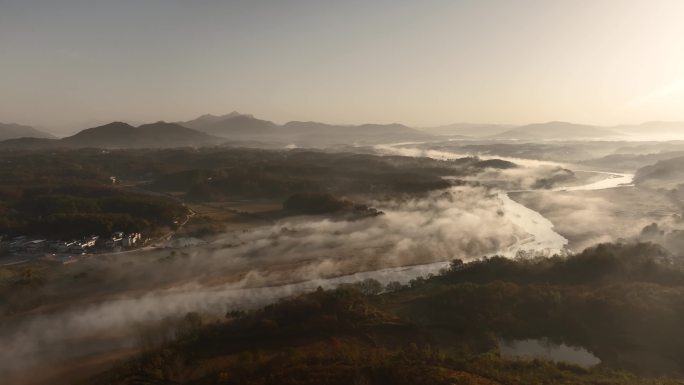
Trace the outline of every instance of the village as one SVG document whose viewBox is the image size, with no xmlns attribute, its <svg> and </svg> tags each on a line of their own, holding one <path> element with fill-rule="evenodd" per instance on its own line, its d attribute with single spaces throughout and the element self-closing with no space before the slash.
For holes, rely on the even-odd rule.
<svg viewBox="0 0 684 385">
<path fill-rule="evenodd" d="M 148 240 L 143 238 L 141 233 L 126 233 L 119 231 L 113 233 L 108 237 L 102 237 L 95 235 L 87 236 L 81 239 L 63 240 L 52 240 L 31 238 L 27 236 L 20 236 L 12 237 L 0 236 L 0 255 L 6 255 L 30 257 L 63 263 L 70 263 L 78 261 L 78 256 L 102 253 L 116 252 L 138 248 L 144 246 Z"/>
</svg>

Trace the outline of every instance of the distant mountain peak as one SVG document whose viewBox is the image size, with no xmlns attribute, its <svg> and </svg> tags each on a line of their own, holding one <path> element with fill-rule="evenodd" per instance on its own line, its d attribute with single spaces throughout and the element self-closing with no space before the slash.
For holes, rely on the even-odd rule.
<svg viewBox="0 0 684 385">
<path fill-rule="evenodd" d="M 229 113 L 222 115 L 206 114 L 202 115 L 195 119 L 196 120 L 209 121 L 216 121 L 223 120 L 239 116 L 246 116 L 253 117 L 253 115 L 249 114 L 244 114 L 237 111 L 233 111 Z"/>
<path fill-rule="evenodd" d="M 41 131 L 30 126 L 22 125 L 14 123 L 0 123 L 0 140 L 14 139 L 23 138 L 31 138 L 52 139 L 56 137 L 46 132 Z"/>
<path fill-rule="evenodd" d="M 211 120 L 217 118 L 219 118 L 219 116 L 211 114 L 205 114 L 196 118 L 196 120 Z"/>
<path fill-rule="evenodd" d="M 192 120 L 177 123 L 182 125 L 182 126 L 194 129 L 203 130 L 206 126 L 217 123 L 225 121 L 231 119 L 241 117 L 250 118 L 254 119 L 254 116 L 250 114 L 245 114 L 235 111 L 223 115 L 205 114 L 198 117 Z"/>
</svg>

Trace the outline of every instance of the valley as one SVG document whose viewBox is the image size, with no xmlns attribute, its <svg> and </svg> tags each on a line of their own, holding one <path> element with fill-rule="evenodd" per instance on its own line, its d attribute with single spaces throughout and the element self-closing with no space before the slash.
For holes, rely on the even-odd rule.
<svg viewBox="0 0 684 385">
<path fill-rule="evenodd" d="M 17 379 L 34 365 L 77 364 L 82 376 L 113 358 L 139 352 L 139 331 L 195 311 L 208 319 L 218 319 L 227 312 L 257 309 L 279 299 L 306 293 L 319 287 L 327 289 L 373 281 L 379 287 L 405 285 L 442 274 L 454 260 L 473 261 L 489 256 L 530 259 L 572 254 L 600 242 L 639 241 L 641 228 L 678 213 L 678 207 L 665 194 L 636 211 L 635 202 L 646 202 L 641 196 L 651 194 L 631 187 L 631 175 L 569 169 L 563 163 L 473 154 L 457 154 L 443 150 L 421 149 L 405 144 L 360 148 L 356 154 L 305 150 L 171 150 L 179 163 L 167 163 L 161 168 L 155 159 L 167 159 L 169 149 L 146 154 L 146 163 L 120 168 L 128 152 L 108 152 L 95 164 L 90 154 L 87 161 L 106 175 L 116 172 L 124 182 L 117 189 L 178 200 L 195 214 L 171 240 L 153 247 L 119 254 L 95 255 L 74 265 L 54 266 L 39 261 L 4 267 L 5 287 L 13 300 L 5 302 L 5 346 L 14 346 L 12 356 L 3 357 L 8 369 L 22 361 Z M 324 199 L 326 209 L 309 213 L 288 210 L 283 204 L 286 197 L 302 188 L 345 196 L 314 195 L 306 199 Z M 247 184 L 240 184 L 241 173 L 220 168 L 221 162 L 246 161 L 252 155 L 260 167 Z M 332 184 L 312 177 L 317 172 L 327 175 L 326 162 L 336 162 L 342 156 L 350 168 L 336 170 L 346 177 L 345 183 Z M 599 205 L 614 224 L 597 223 L 594 228 L 582 224 L 582 209 L 566 205 L 571 202 L 597 214 L 588 204 Z M 18 277 L 32 271 L 24 289 L 17 293 Z M 58 333 L 42 331 L 54 324 L 64 325 Z M 92 366 L 83 367 L 85 357 L 99 357 Z M 195 170 L 193 165 L 214 164 L 215 169 Z M 316 166 L 302 169 L 298 162 L 313 160 Z M 94 344 L 92 338 L 106 332 L 111 336 Z M 37 346 L 61 347 L 53 353 Z M 30 335 L 32 343 L 12 337 Z M 83 349 L 80 341 L 91 341 L 89 349 Z M 278 166 L 267 164 L 269 158 L 278 159 Z M 269 175 L 271 169 L 279 171 L 276 179 Z M 364 214 L 371 207 L 380 215 Z M 243 163 L 242 170 L 250 170 L 250 163 Z M 28 357 L 43 357 L 34 364 Z M 289 161 L 298 168 L 287 171 Z M 250 183 L 263 183 L 256 191 Z M 9 153 L 16 164 L 18 154 Z M 82 322 L 99 318 L 96 324 Z M 617 217 L 622 210 L 630 216 Z M 378 150 L 383 156 L 368 154 Z M 243 200 L 224 199 L 243 196 Z M 320 205 L 311 200 L 305 205 Z M 608 226 L 612 233 L 601 231 Z"/>
</svg>

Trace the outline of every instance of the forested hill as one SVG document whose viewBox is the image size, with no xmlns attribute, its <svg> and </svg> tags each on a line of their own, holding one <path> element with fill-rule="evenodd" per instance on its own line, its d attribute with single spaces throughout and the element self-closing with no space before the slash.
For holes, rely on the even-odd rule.
<svg viewBox="0 0 684 385">
<path fill-rule="evenodd" d="M 288 299 L 256 311 L 230 311 L 224 321 L 202 325 L 203 315 L 189 312 L 176 326 L 176 342 L 168 343 L 89 381 L 112 384 L 156 383 L 211 384 L 503 384 L 684 384 L 684 361 L 679 353 L 684 349 L 681 312 L 672 310 L 684 308 L 684 272 L 680 264 L 658 246 L 647 244 L 605 244 L 566 258 L 511 260 L 496 257 L 465 264 L 456 260 L 449 270 L 436 277 L 412 280 L 409 286 L 391 282 L 385 289 L 375 281 L 368 280 L 329 291 L 322 290 Z M 498 350 L 502 340 L 542 339 L 551 343 L 583 347 L 600 359 L 601 364 L 594 367 L 535 359 L 506 359 Z M 146 341 L 168 341 L 165 332 L 151 331 Z"/>
<path fill-rule="evenodd" d="M 473 175 L 487 168 L 516 166 L 506 162 L 482 161 L 476 158 L 441 161 L 425 158 L 375 156 L 367 154 L 339 153 L 305 150 L 264 150 L 239 148 L 98 150 L 92 149 L 63 149 L 47 152 L 0 152 L 0 234 L 12 236 L 24 235 L 48 237 L 80 237 L 93 234 L 107 234 L 113 230 L 153 232 L 171 225 L 186 212 L 180 202 L 210 202 L 269 199 L 281 204 L 293 196 L 305 197 L 306 202 L 287 206 L 295 211 L 321 211 L 320 207 L 348 207 L 351 203 L 342 197 L 361 195 L 380 197 L 386 194 L 422 194 L 461 182 L 444 180 L 443 176 L 464 176 Z"/>
<path fill-rule="evenodd" d="M 635 183 L 644 187 L 667 188 L 675 188 L 684 184 L 684 156 L 678 156 L 668 159 L 660 160 L 653 164 L 640 168 L 635 175 Z"/>
</svg>

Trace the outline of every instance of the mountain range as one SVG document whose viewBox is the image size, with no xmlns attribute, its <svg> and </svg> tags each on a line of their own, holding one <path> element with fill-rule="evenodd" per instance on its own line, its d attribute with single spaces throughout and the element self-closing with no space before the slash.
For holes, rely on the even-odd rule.
<svg viewBox="0 0 684 385">
<path fill-rule="evenodd" d="M 445 126 L 417 129 L 396 123 L 388 124 L 338 125 L 316 122 L 292 121 L 281 125 L 246 114 L 232 112 L 225 115 L 204 115 L 192 120 L 174 123 L 160 122 L 135 126 L 119 121 L 83 130 L 73 135 L 60 139 L 31 127 L 14 124 L 0 124 L 0 149 L 80 148 L 85 147 L 108 148 L 160 148 L 217 145 L 228 143 L 261 145 L 268 144 L 278 146 L 293 145 L 304 147 L 359 144 L 368 145 L 382 143 L 436 140 L 445 137 L 452 139 L 546 141 L 551 140 L 650 140 L 657 137 L 673 139 L 684 139 L 684 123 L 674 122 L 649 122 L 638 125 L 627 125 L 607 127 L 577 124 L 557 121 L 519 126 L 488 124 L 459 123 Z"/>
<path fill-rule="evenodd" d="M 291 122 L 281 125 L 249 115 L 234 112 L 223 116 L 204 115 L 190 121 L 173 123 L 161 122 L 141 125 L 137 127 L 121 122 L 115 122 L 83 130 L 74 135 L 59 139 L 52 139 L 44 137 L 16 137 L 0 142 L 0 149 L 33 149 L 94 147 L 99 148 L 159 148 L 216 145 L 224 143 L 278 143 L 282 146 L 293 144 L 297 146 L 315 146 L 344 145 L 357 143 L 368 144 L 388 142 L 428 140 L 434 136 L 399 124 L 332 125 L 315 122 Z"/>
<path fill-rule="evenodd" d="M 24 137 L 35 138 L 55 138 L 54 136 L 48 133 L 39 130 L 29 126 L 22 125 L 16 124 L 12 124 L 0 123 L 0 141 L 3 140 L 20 138 Z"/>
<path fill-rule="evenodd" d="M 427 140 L 431 138 L 430 134 L 397 123 L 387 124 L 337 125 L 315 122 L 292 121 L 281 125 L 249 115 L 233 112 L 224 116 L 205 115 L 193 120 L 179 123 L 179 124 L 220 137 L 233 140 L 268 140 L 292 143 L 302 146 L 361 143 L 366 144 L 381 142 L 396 141 Z"/>
<path fill-rule="evenodd" d="M 503 133 L 516 127 L 517 126 L 512 125 L 488 124 L 460 123 L 456 123 L 454 124 L 432 127 L 421 128 L 421 130 L 434 135 L 445 136 L 462 136 L 479 138 L 482 137 L 487 137 Z"/>
<path fill-rule="evenodd" d="M 491 136 L 492 138 L 499 139 L 534 140 L 579 140 L 603 138 L 603 139 L 614 138 L 619 138 L 621 135 L 617 132 L 606 128 L 565 122 L 554 121 L 552 122 L 531 124 L 513 128 Z"/>
<path fill-rule="evenodd" d="M 597 126 L 558 121 L 544 122 L 519 126 L 505 125 L 460 123 L 443 126 L 420 129 L 434 135 L 451 137 L 458 136 L 466 136 L 479 139 L 512 140 L 523 140 L 527 141 L 546 140 L 643 140 L 684 139 L 684 122 L 647 122 L 635 125 Z"/>
<path fill-rule="evenodd" d="M 26 137 L 10 139 L 0 142 L 0 148 L 11 149 L 78 148 L 92 147 L 97 148 L 162 148 L 211 145 L 219 143 L 223 141 L 206 133 L 195 130 L 173 123 L 160 122 L 141 125 L 137 127 L 121 122 L 113 122 L 108 124 L 83 130 L 74 135 L 60 139 L 38 138 L 30 138 Z"/>
</svg>

